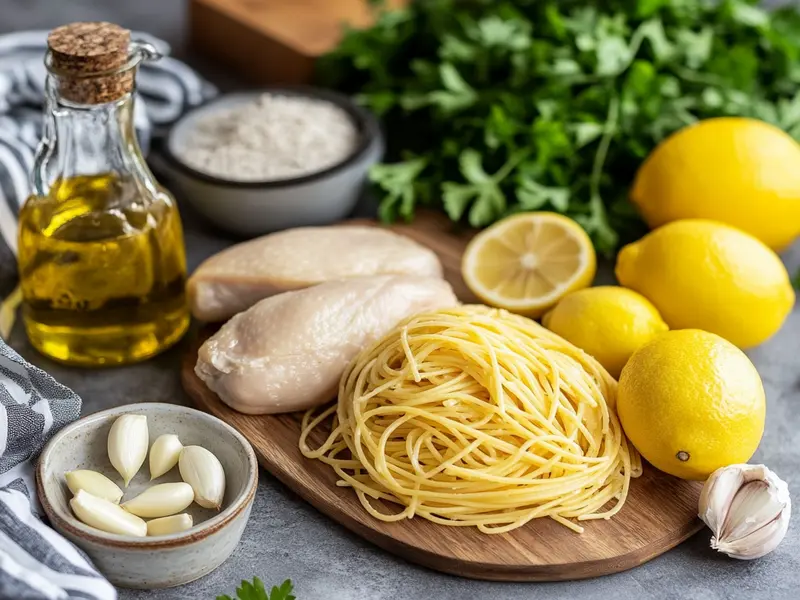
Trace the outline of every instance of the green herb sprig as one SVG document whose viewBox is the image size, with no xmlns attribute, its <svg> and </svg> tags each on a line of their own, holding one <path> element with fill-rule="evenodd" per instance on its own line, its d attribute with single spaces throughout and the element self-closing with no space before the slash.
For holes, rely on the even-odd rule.
<svg viewBox="0 0 800 600">
<path fill-rule="evenodd" d="M 800 138 L 800 16 L 791 6 L 768 13 L 753 0 L 417 0 L 402 10 L 382 13 L 373 28 L 348 32 L 338 48 L 319 63 L 319 82 L 356 94 L 359 100 L 382 117 L 388 140 L 387 163 L 374 168 L 371 179 L 384 194 L 379 213 L 384 220 L 411 219 L 420 205 L 441 208 L 454 220 L 482 227 L 516 211 L 551 210 L 573 217 L 585 228 L 600 251 L 611 254 L 621 243 L 643 234 L 644 226 L 628 201 L 628 191 L 637 168 L 659 141 L 674 131 L 705 118 L 728 115 L 750 116 L 768 121 Z"/>
<path fill-rule="evenodd" d="M 262 581 L 256 576 L 252 582 L 243 580 L 240 587 L 236 588 L 236 599 L 241 600 L 297 600 L 293 593 L 293 586 L 291 580 L 286 580 L 279 586 L 273 586 L 270 592 L 267 591 Z M 235 600 L 227 595 L 219 595 L 215 600 Z"/>
</svg>

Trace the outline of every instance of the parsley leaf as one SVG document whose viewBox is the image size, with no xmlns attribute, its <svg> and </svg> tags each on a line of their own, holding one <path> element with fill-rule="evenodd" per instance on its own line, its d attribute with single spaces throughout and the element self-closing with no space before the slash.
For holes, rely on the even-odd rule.
<svg viewBox="0 0 800 600">
<path fill-rule="evenodd" d="M 384 222 L 391 222 L 399 216 L 408 221 L 412 220 L 415 207 L 419 197 L 417 181 L 421 173 L 427 165 L 427 160 L 423 158 L 415 158 L 400 163 L 375 165 L 371 170 L 369 176 L 371 181 L 379 185 L 386 194 L 384 201 L 380 204 L 379 215 Z"/>
<path fill-rule="evenodd" d="M 549 204 L 557 211 L 563 213 L 567 211 L 569 204 L 569 198 L 570 192 L 567 187 L 549 187 L 541 185 L 531 178 L 522 178 L 516 193 L 516 197 L 522 209 L 527 210 L 538 210 Z"/>
<path fill-rule="evenodd" d="M 240 586 L 236 591 L 236 598 L 239 600 L 297 600 L 293 593 L 293 586 L 291 580 L 286 580 L 279 586 L 273 586 L 270 592 L 268 593 L 262 581 L 256 576 L 252 582 L 243 580 Z M 219 595 L 215 600 L 235 600 L 227 595 Z"/>
<path fill-rule="evenodd" d="M 468 183 L 464 184 L 445 182 L 442 186 L 444 208 L 452 220 L 458 221 L 470 204 L 469 223 L 474 227 L 484 226 L 499 218 L 505 213 L 507 206 L 505 195 L 499 186 L 502 182 L 525 155 L 518 153 L 512 155 L 502 167 L 491 177 L 484 170 L 480 153 L 473 149 L 465 149 L 459 157 L 460 171 Z"/>
<path fill-rule="evenodd" d="M 286 580 L 278 587 L 274 585 L 270 593 L 270 600 L 296 600 L 296 597 L 291 593 L 293 590 L 293 586 L 290 580 Z"/>
</svg>

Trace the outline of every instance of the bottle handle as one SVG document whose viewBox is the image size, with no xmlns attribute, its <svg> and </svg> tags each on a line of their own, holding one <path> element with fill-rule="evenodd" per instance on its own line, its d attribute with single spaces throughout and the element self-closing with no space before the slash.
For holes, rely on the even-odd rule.
<svg viewBox="0 0 800 600">
<path fill-rule="evenodd" d="M 163 56 L 153 43 L 138 39 L 140 40 L 131 40 L 129 47 L 129 53 L 130 57 L 128 63 L 121 68 L 122 71 L 135 66 L 142 62 L 151 62 L 159 60 Z"/>
<path fill-rule="evenodd" d="M 57 93 L 54 86 L 54 82 L 51 77 L 47 77 L 45 83 L 45 108 L 42 126 L 42 136 L 35 154 L 30 177 L 30 184 L 33 195 L 40 196 L 46 195 L 49 184 L 48 166 L 52 157 L 55 153 L 56 141 L 56 122 L 53 114 L 57 101 Z"/>
</svg>

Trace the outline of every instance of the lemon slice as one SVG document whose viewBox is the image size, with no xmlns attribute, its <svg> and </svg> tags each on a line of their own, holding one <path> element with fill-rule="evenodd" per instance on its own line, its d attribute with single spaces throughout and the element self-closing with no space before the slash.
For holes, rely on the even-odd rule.
<svg viewBox="0 0 800 600">
<path fill-rule="evenodd" d="M 534 318 L 539 317 L 567 293 L 590 286 L 596 271 L 596 257 L 590 238 L 576 222 L 564 216 L 548 212 L 531 212 L 508 217 L 479 233 L 467 246 L 462 261 L 462 275 L 468 287 L 485 303 Z"/>
</svg>

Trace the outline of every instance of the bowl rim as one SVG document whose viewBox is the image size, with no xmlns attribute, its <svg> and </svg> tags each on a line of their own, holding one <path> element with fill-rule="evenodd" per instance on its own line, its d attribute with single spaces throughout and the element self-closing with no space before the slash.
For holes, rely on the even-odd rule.
<svg viewBox="0 0 800 600">
<path fill-rule="evenodd" d="M 189 407 L 176 404 L 153 402 L 144 402 L 118 406 L 96 412 L 80 418 L 59 430 L 46 444 L 40 455 L 35 468 L 37 496 L 46 514 L 53 524 L 75 536 L 99 545 L 121 548 L 149 550 L 189 545 L 201 540 L 224 528 L 246 510 L 253 501 L 258 483 L 258 465 L 253 448 L 236 429 L 211 414 Z M 54 507 L 46 493 L 44 485 L 44 464 L 46 455 L 54 451 L 60 442 L 71 432 L 93 421 L 102 421 L 114 416 L 134 412 L 141 407 L 172 410 L 178 412 L 198 414 L 230 432 L 246 452 L 248 464 L 248 479 L 244 490 L 220 513 L 182 532 L 158 536 L 137 537 L 108 533 L 86 525 L 74 517 L 66 518 Z"/>
<path fill-rule="evenodd" d="M 220 95 L 196 106 L 187 111 L 172 123 L 164 139 L 160 152 L 166 163 L 184 175 L 200 181 L 222 187 L 246 189 L 270 189 L 291 187 L 324 179 L 348 168 L 365 156 L 381 133 L 377 117 L 344 94 L 328 89 L 305 85 L 268 85 L 252 90 L 237 91 Z M 174 154 L 171 147 L 174 136 L 179 126 L 193 115 L 232 98 L 240 97 L 243 101 L 247 98 L 255 98 L 268 93 L 276 95 L 306 97 L 330 102 L 346 112 L 360 134 L 360 138 L 356 146 L 346 158 L 322 170 L 295 177 L 266 180 L 248 180 L 244 181 L 227 179 L 198 170 L 188 165 Z"/>
</svg>

